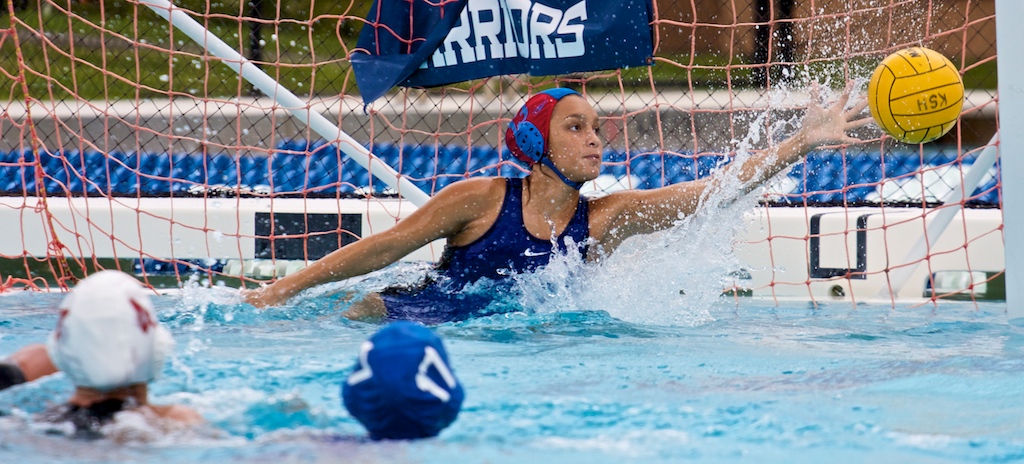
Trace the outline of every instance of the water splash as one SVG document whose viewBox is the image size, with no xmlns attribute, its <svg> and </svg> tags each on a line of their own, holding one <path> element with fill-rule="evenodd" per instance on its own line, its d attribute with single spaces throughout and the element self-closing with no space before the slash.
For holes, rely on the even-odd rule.
<svg viewBox="0 0 1024 464">
<path fill-rule="evenodd" d="M 723 291 L 735 285 L 734 275 L 743 274 L 745 264 L 735 255 L 734 248 L 747 229 L 746 218 L 766 187 L 748 185 L 735 176 L 739 169 L 725 169 L 721 165 L 716 173 L 716 187 L 703 192 L 696 214 L 680 218 L 669 230 L 628 239 L 610 256 L 602 257 L 597 263 L 585 264 L 577 257 L 559 256 L 539 272 L 518 277 L 517 282 L 523 291 L 522 306 L 539 314 L 581 310 L 601 310 L 620 320 L 635 323 L 697 326 L 713 321 L 711 309 L 728 303 L 721 297 Z M 784 109 L 805 106 L 808 102 L 807 94 L 781 86 L 769 94 L 769 107 L 748 122 L 747 134 L 740 140 L 732 141 L 735 155 L 730 164 L 737 168 L 763 156 L 755 149 L 787 136 L 801 125 L 800 116 Z M 825 81 L 820 90 L 822 100 L 833 101 L 838 94 Z M 737 192 L 749 191 L 756 193 L 737 196 Z"/>
<path fill-rule="evenodd" d="M 519 285 L 531 290 L 524 290 L 524 306 L 538 312 L 565 311 L 588 309 L 606 311 L 611 317 L 634 323 L 692 326 L 705 324 L 713 320 L 709 310 L 720 303 L 723 290 L 733 285 L 730 275 L 743 267 L 733 250 L 734 242 L 745 229 L 744 213 L 756 205 L 753 196 L 736 197 L 736 193 L 747 188 L 733 173 L 737 169 L 719 169 L 717 187 L 703 192 L 696 214 L 682 217 L 668 230 L 627 239 L 614 253 L 591 264 L 583 264 L 579 258 L 560 256 L 539 272 L 518 278 Z M 737 143 L 737 155 L 731 164 L 740 165 L 750 161 L 752 148 L 760 143 L 766 132 L 765 123 L 767 112 L 750 122 L 747 136 Z"/>
<path fill-rule="evenodd" d="M 734 252 L 734 246 L 747 229 L 746 218 L 761 193 L 740 196 L 736 193 L 755 189 L 734 176 L 739 170 L 720 166 L 716 173 L 715 187 L 702 193 L 696 214 L 680 218 L 669 230 L 628 239 L 611 255 L 588 264 L 574 254 L 556 255 L 543 270 L 515 276 L 514 292 L 502 293 L 500 304 L 531 314 L 544 315 L 589 311 L 603 311 L 613 318 L 632 323 L 689 326 L 702 325 L 714 320 L 711 310 L 723 304 L 722 292 L 735 286 L 735 275 L 744 273 L 744 265 Z M 182 304 L 186 309 L 177 313 L 200 325 L 202 321 L 231 322 L 240 317 L 243 321 L 314 318 L 326 315 L 338 315 L 347 307 L 349 299 L 380 290 L 390 285 L 412 285 L 431 271 L 428 263 L 399 263 L 366 276 L 309 289 L 285 307 L 259 312 L 241 302 L 237 294 L 198 291 L 196 284 L 183 289 Z M 728 150 L 735 154 L 729 165 L 738 167 L 762 156 L 754 148 L 769 145 L 768 140 L 783 138 L 800 125 L 800 119 L 791 109 L 807 104 L 807 94 L 779 86 L 770 93 L 768 108 L 745 123 L 748 129 L 742 139 L 731 142 Z M 836 94 L 826 84 L 821 90 L 823 100 L 833 100 Z M 488 293 L 490 288 L 473 286 L 462 291 Z"/>
</svg>

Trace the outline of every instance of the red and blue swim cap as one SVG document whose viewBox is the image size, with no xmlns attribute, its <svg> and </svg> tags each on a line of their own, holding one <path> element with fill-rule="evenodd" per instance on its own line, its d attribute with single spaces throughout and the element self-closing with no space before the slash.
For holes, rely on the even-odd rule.
<svg viewBox="0 0 1024 464">
<path fill-rule="evenodd" d="M 547 143 L 549 136 L 552 114 L 556 103 L 567 95 L 581 95 L 572 89 L 562 88 L 556 88 L 540 92 L 532 96 L 520 109 L 508 127 L 505 137 L 506 143 L 512 155 L 516 158 L 529 166 L 541 161 L 547 153 Z"/>
</svg>

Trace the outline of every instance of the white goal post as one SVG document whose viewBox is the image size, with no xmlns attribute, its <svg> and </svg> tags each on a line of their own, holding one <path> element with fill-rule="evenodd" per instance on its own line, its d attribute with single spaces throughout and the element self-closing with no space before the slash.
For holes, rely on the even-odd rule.
<svg viewBox="0 0 1024 464">
<path fill-rule="evenodd" d="M 1013 284 L 1024 275 L 1024 245 L 1018 238 L 1024 237 L 1024 213 L 1013 212 L 1024 207 L 1024 185 L 1015 176 L 1024 172 L 1024 84 L 1019 80 L 1024 73 L 1024 54 L 1011 51 L 1024 42 L 1024 29 L 1014 23 L 1024 16 L 1024 3 L 1019 0 L 996 0 L 996 22 L 997 46 L 1002 45 L 998 59 L 998 107 L 1001 138 L 999 144 L 1002 172 L 1003 231 L 1006 274 L 1006 302 L 1008 318 L 1014 324 L 1024 324 L 1024 286 Z"/>
</svg>

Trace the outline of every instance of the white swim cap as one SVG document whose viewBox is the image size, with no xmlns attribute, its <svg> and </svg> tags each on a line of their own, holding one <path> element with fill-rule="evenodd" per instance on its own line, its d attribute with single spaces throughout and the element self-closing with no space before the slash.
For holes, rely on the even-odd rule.
<svg viewBox="0 0 1024 464">
<path fill-rule="evenodd" d="M 79 282 L 61 304 L 61 314 L 56 328 L 49 338 L 48 351 L 53 364 L 64 372 L 76 386 L 92 388 L 104 391 L 135 384 L 146 383 L 156 378 L 162 369 L 165 356 L 174 345 L 170 334 L 158 321 L 147 290 L 135 279 L 120 271 L 107 270 L 96 273 Z"/>
</svg>

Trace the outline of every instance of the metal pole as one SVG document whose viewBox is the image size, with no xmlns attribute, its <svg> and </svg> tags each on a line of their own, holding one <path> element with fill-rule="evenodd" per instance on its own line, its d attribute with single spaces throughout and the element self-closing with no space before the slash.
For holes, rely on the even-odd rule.
<svg viewBox="0 0 1024 464">
<path fill-rule="evenodd" d="M 248 21 L 250 29 L 249 40 L 249 54 L 248 59 L 254 64 L 259 67 L 262 60 L 262 51 L 263 45 L 262 32 L 263 24 L 262 20 L 263 0 L 250 0 L 249 4 L 251 21 Z M 251 96 L 260 96 L 261 92 L 254 87 L 250 89 Z"/>
<path fill-rule="evenodd" d="M 1024 236 L 1024 184 L 1016 175 L 1024 171 L 1024 85 L 1020 82 L 1024 73 L 1024 52 L 1016 51 L 1024 41 L 1024 30 L 1019 23 L 1024 16 L 1024 2 L 1017 0 L 996 0 L 996 31 L 998 55 L 998 92 L 999 130 L 1003 135 L 1000 140 L 1001 174 L 1004 248 L 1006 273 L 1006 302 L 1008 318 L 1012 324 L 1024 325 Z"/>
<path fill-rule="evenodd" d="M 753 62 L 757 64 L 763 64 L 766 66 L 753 68 L 752 73 L 754 86 L 767 86 L 769 83 L 769 67 L 772 37 L 771 39 L 772 27 L 772 0 L 754 0 L 754 19 L 756 35 L 755 36 L 755 46 Z"/>
</svg>

